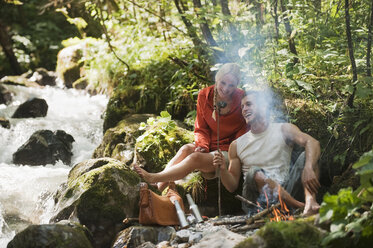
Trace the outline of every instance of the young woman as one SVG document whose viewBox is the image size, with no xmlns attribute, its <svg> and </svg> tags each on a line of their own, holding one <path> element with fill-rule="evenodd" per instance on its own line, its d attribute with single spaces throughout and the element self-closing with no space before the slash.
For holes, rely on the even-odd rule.
<svg viewBox="0 0 373 248">
<path fill-rule="evenodd" d="M 237 88 L 240 81 L 240 70 L 238 65 L 233 63 L 227 63 L 220 68 L 215 77 L 215 84 L 199 91 L 197 102 L 197 114 L 195 122 L 195 142 L 192 144 L 187 144 L 181 147 L 175 156 L 170 161 L 164 170 L 158 173 L 149 173 L 135 164 L 134 167 L 137 172 L 143 179 L 149 183 L 158 183 L 159 190 L 163 190 L 169 182 L 181 179 L 190 173 L 196 170 L 201 171 L 203 176 L 208 179 L 216 178 L 216 170 L 213 165 L 214 152 L 217 150 L 218 122 L 218 112 L 220 112 L 219 121 L 219 147 L 228 162 L 227 152 L 231 142 L 248 131 L 247 126 L 241 112 L 241 100 L 244 94 L 243 90 Z"/>
</svg>

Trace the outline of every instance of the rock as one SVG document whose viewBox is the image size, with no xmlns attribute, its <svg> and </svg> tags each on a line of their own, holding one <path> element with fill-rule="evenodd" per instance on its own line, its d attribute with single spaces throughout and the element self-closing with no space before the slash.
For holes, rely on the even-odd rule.
<svg viewBox="0 0 373 248">
<path fill-rule="evenodd" d="M 119 122 L 117 126 L 109 129 L 105 132 L 102 143 L 96 148 L 93 154 L 92 158 L 109 157 L 114 158 L 119 160 L 124 163 L 128 163 L 132 162 L 134 154 L 134 148 L 137 137 L 141 135 L 144 131 L 140 131 L 139 128 L 141 122 L 146 122 L 147 119 L 151 117 L 155 117 L 154 115 L 146 114 L 135 114 Z"/>
<path fill-rule="evenodd" d="M 324 234 L 323 232 L 313 225 L 301 220 L 289 222 L 280 221 L 282 222 L 269 222 L 263 227 L 258 231 L 256 232 L 254 236 L 259 236 L 259 238 L 250 237 L 240 244 L 236 246 L 237 248 L 250 247 L 254 248 L 258 247 L 275 248 L 298 247 L 319 247 Z M 263 246 L 263 241 L 264 239 L 265 246 Z"/>
<path fill-rule="evenodd" d="M 117 237 L 112 248 L 120 248 L 124 247 L 131 248 L 139 247 L 141 245 L 145 242 L 149 242 L 153 244 L 157 244 L 163 241 L 169 241 L 174 238 L 175 234 L 175 229 L 172 227 L 147 226 L 146 226 L 134 226 L 126 229 L 120 232 Z M 156 247 L 155 246 L 143 246 L 146 247 Z"/>
<path fill-rule="evenodd" d="M 44 99 L 37 98 L 33 98 L 28 100 L 19 106 L 16 110 L 12 117 L 13 118 L 28 118 L 45 117 L 47 113 L 48 109 L 48 105 Z"/>
<path fill-rule="evenodd" d="M 30 80 L 42 86 L 50 85 L 51 86 L 55 86 L 56 84 L 56 78 L 57 78 L 54 72 L 47 71 L 45 68 L 37 68 L 36 70 L 29 79 Z"/>
<path fill-rule="evenodd" d="M 68 88 L 72 88 L 74 82 L 85 75 L 81 75 L 82 62 L 79 62 L 83 55 L 83 50 L 86 43 L 82 43 L 67 47 L 59 51 L 57 58 L 57 64 L 56 71 L 59 78 L 63 81 L 64 85 Z"/>
<path fill-rule="evenodd" d="M 193 132 L 178 126 L 176 122 L 172 120 L 170 115 L 166 112 L 161 112 L 161 116 L 147 121 L 151 124 L 145 126 L 146 130 L 136 141 L 136 145 L 137 157 L 143 159 L 142 166 L 149 172 L 158 172 L 163 170 L 165 166 L 175 155 L 183 145 L 193 142 L 194 138 Z"/>
<path fill-rule="evenodd" d="M 51 220 L 52 223 L 64 219 L 75 220 L 84 225 L 92 232 L 94 243 L 94 247 L 109 247 L 116 235 L 124 227 L 122 220 L 128 217 L 138 217 L 139 187 L 140 178 L 136 173 L 119 161 L 111 158 L 103 158 L 99 159 L 91 159 L 75 165 L 69 174 L 67 183 L 57 193 L 55 197 L 55 215 Z"/>
<path fill-rule="evenodd" d="M 13 239 L 7 246 L 7 248 L 27 248 L 42 247 L 65 248 L 91 248 L 92 246 L 86 234 L 88 233 L 87 229 L 82 226 L 75 223 L 67 223 L 65 224 L 53 224 L 35 225 L 31 225 L 21 232 L 16 235 Z"/>
<path fill-rule="evenodd" d="M 10 128 L 10 124 L 9 120 L 6 119 L 2 117 L 0 117 L 0 127 L 1 125 L 4 129 L 5 128 L 9 129 Z"/>
<path fill-rule="evenodd" d="M 81 78 L 75 81 L 74 82 L 72 86 L 73 88 L 78 89 L 86 89 L 88 85 L 88 82 L 86 78 Z"/>
<path fill-rule="evenodd" d="M 32 134 L 28 141 L 19 148 L 13 155 L 13 163 L 17 164 L 34 165 L 38 165 L 55 164 L 56 161 L 60 160 L 66 164 L 70 164 L 72 155 L 72 142 L 74 142 L 74 138 L 72 136 L 61 130 L 53 132 L 49 130 L 39 130 Z"/>
<path fill-rule="evenodd" d="M 8 91 L 8 90 L 4 85 L 0 84 L 0 104 L 6 104 L 6 105 L 10 103 L 12 99 L 12 95 L 10 91 Z"/>
<path fill-rule="evenodd" d="M 39 87 L 41 86 L 36 83 L 21 75 L 22 76 L 6 76 L 2 78 L 1 77 L 0 83 L 5 84 L 13 85 L 17 85 L 29 87 Z"/>
<path fill-rule="evenodd" d="M 200 242 L 190 247 L 197 248 L 211 248 L 209 247 L 220 248 L 233 247 L 237 244 L 245 240 L 245 236 L 238 234 L 232 232 L 225 229 L 221 229 L 215 232 L 212 232 L 204 236 L 200 241 Z"/>
</svg>

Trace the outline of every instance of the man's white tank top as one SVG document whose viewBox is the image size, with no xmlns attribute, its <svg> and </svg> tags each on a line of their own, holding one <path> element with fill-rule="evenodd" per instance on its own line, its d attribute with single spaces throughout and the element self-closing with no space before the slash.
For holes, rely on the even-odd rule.
<svg viewBox="0 0 373 248">
<path fill-rule="evenodd" d="M 281 130 L 283 123 L 271 123 L 265 131 L 258 134 L 254 134 L 250 131 L 243 135 L 237 139 L 237 154 L 242 164 L 242 169 L 245 176 L 251 166 L 257 166 L 265 170 L 266 175 L 280 183 L 283 183 L 289 171 L 292 147 L 286 144 L 286 143 Z"/>
</svg>

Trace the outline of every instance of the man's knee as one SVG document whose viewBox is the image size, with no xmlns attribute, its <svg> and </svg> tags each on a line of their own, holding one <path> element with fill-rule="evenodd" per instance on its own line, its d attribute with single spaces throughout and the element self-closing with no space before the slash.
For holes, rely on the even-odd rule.
<svg viewBox="0 0 373 248">
<path fill-rule="evenodd" d="M 262 171 L 256 171 L 254 175 L 254 179 L 258 190 L 259 190 L 266 184 L 266 180 L 267 178 Z"/>
</svg>

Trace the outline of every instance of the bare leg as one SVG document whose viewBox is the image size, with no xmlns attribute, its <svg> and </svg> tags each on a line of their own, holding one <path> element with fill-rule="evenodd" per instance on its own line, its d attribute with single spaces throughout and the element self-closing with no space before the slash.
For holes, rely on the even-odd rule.
<svg viewBox="0 0 373 248">
<path fill-rule="evenodd" d="M 187 175 L 195 170 L 199 170 L 203 172 L 211 172 L 215 171 L 212 161 L 213 161 L 213 155 L 209 153 L 194 152 L 189 155 L 179 163 L 169 167 L 161 172 L 157 173 L 150 173 L 141 168 L 137 165 L 134 165 L 135 170 L 145 181 L 149 183 L 164 182 L 168 182 L 178 180 L 183 178 Z"/>
<path fill-rule="evenodd" d="M 310 193 L 304 186 L 305 202 L 305 207 L 303 213 L 303 215 L 307 216 L 312 215 L 318 213 L 320 206 L 317 202 L 316 200 L 316 196 L 315 192 L 314 194 Z M 317 178 L 319 178 L 319 171 L 318 167 L 314 169 Z M 303 173 L 302 176 L 303 178 Z"/>
<path fill-rule="evenodd" d="M 280 186 L 280 190 L 281 198 L 285 203 L 288 207 L 289 206 L 297 208 L 300 208 L 305 206 L 305 204 L 295 199 L 279 184 L 275 181 L 271 179 L 266 177 L 262 172 L 257 172 L 255 175 L 255 180 L 257 187 L 262 192 L 262 188 L 267 184 L 271 190 L 277 190 Z"/>
<path fill-rule="evenodd" d="M 194 152 L 195 146 L 194 144 L 186 144 L 179 149 L 177 153 L 167 164 L 164 170 L 167 170 L 168 168 L 177 164 L 184 160 L 187 156 Z M 158 181 L 157 186 L 160 191 L 162 191 L 168 186 L 168 182 L 159 182 Z"/>
</svg>

